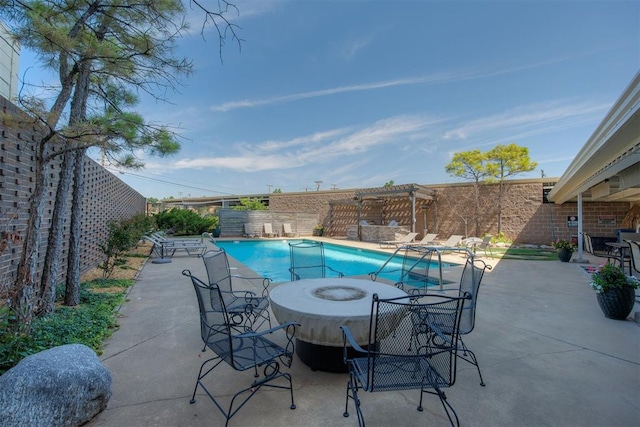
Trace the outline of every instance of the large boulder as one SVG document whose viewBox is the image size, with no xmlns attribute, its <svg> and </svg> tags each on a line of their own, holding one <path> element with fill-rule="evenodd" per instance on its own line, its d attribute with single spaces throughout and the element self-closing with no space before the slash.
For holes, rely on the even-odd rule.
<svg viewBox="0 0 640 427">
<path fill-rule="evenodd" d="M 101 364 L 95 352 L 87 346 L 76 344 L 58 346 L 27 357 L 0 377 L 0 424 L 5 427 L 14 426 L 77 426 L 87 422 L 105 408 L 111 395 L 111 375 L 108 369 Z"/>
</svg>

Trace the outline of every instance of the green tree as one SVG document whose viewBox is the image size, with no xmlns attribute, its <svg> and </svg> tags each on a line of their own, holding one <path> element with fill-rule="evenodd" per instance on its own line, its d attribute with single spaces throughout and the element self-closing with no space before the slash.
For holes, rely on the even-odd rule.
<svg viewBox="0 0 640 427">
<path fill-rule="evenodd" d="M 232 209 L 237 210 L 267 210 L 268 208 L 264 203 L 257 198 L 240 198 L 239 201 L 240 204 L 232 207 Z"/>
<path fill-rule="evenodd" d="M 18 101 L 29 119 L 2 116 L 8 126 L 32 126 L 42 132 L 36 141 L 34 186 L 29 203 L 30 214 L 14 284 L 16 296 L 11 302 L 20 322 L 29 324 L 34 312 L 41 306 L 46 312 L 52 305 L 49 300 L 42 304 L 42 297 L 49 299 L 57 278 L 57 251 L 50 251 L 50 261 L 46 270 L 50 278 L 37 284 L 38 261 L 41 248 L 40 240 L 45 198 L 50 178 L 46 172 L 55 156 L 65 155 L 60 178 L 64 189 L 69 182 L 73 182 L 72 209 L 68 274 L 72 286 L 77 289 L 79 278 L 79 228 L 83 185 L 81 173 L 84 150 L 91 146 L 108 147 L 114 154 L 144 148 L 156 154 L 165 154 L 180 148 L 168 129 L 146 125 L 139 115 L 125 109 L 135 104 L 131 90 L 143 91 L 161 100 L 191 71 L 191 63 L 187 59 L 174 57 L 175 43 L 186 27 L 183 3 L 177 0 L 155 1 L 90 0 L 85 2 L 70 0 L 53 2 L 0 0 L 0 12 L 22 45 L 35 51 L 42 64 L 58 72 L 58 85 L 46 88 L 49 99 L 23 96 Z M 220 0 L 219 11 L 208 10 L 201 2 L 189 2 L 204 11 L 204 21 L 214 25 L 220 37 L 220 49 L 228 36 L 236 40 L 235 27 L 223 17 L 230 5 L 224 0 Z M 139 166 L 130 154 L 118 158 L 126 165 Z M 56 205 L 53 212 L 58 211 L 58 224 L 64 221 L 64 209 Z M 52 227 L 54 240 L 61 238 L 60 227 Z M 69 117 L 63 124 L 62 117 Z"/>
<path fill-rule="evenodd" d="M 480 187 L 480 183 L 488 177 L 492 176 L 491 167 L 489 167 L 486 154 L 477 149 L 468 151 L 455 153 L 451 161 L 445 167 L 446 172 L 453 176 L 459 177 L 468 180 L 473 181 L 474 199 L 474 205 L 475 233 L 477 237 L 481 235 L 480 213 L 481 209 Z"/>
<path fill-rule="evenodd" d="M 532 171 L 537 167 L 537 163 L 532 161 L 529 156 L 528 148 L 513 143 L 508 145 L 497 145 L 492 149 L 485 153 L 487 161 L 488 170 L 491 175 L 486 179 L 490 182 L 497 179 L 499 183 L 498 210 L 498 236 L 502 231 L 502 213 L 504 197 L 506 189 L 505 179 L 518 174 Z"/>
<path fill-rule="evenodd" d="M 394 184 L 394 180 L 391 180 L 387 182 L 383 185 L 383 188 L 388 188 L 393 186 Z"/>
</svg>

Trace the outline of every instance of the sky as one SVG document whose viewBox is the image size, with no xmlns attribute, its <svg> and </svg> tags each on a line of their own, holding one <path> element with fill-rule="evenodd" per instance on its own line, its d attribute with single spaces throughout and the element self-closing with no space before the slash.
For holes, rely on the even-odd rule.
<svg viewBox="0 0 640 427">
<path fill-rule="evenodd" d="M 385 0 L 235 0 L 240 13 L 232 12 L 227 17 L 237 25 L 242 47 L 228 40 L 220 55 L 217 35 L 208 29 L 200 35 L 201 16 L 195 11 L 188 12 L 194 31 L 179 42 L 177 54 L 193 59 L 194 71 L 177 93 L 167 93 L 168 104 L 143 96 L 137 110 L 150 122 L 167 125 L 179 133 L 182 150 L 169 158 L 140 157 L 147 165 L 141 171 L 112 171 L 145 197 L 166 198 L 263 194 L 277 189 L 288 192 L 379 187 L 390 181 L 399 184 L 435 184 L 461 181 L 445 173 L 445 166 L 456 152 L 478 149 L 486 151 L 498 144 L 514 143 L 526 147 L 537 168 L 516 178 L 560 177 L 640 68 L 640 1 L 596 0 L 473 1 Z M 33 66 L 30 54 L 22 52 L 21 69 Z M 23 76 L 36 78 L 33 70 Z"/>
</svg>

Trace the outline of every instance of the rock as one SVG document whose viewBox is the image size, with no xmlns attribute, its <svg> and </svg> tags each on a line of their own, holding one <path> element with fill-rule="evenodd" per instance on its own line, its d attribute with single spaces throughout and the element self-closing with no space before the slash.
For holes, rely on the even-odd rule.
<svg viewBox="0 0 640 427">
<path fill-rule="evenodd" d="M 95 352 L 87 346 L 76 344 L 71 344 L 52 348 L 27 357 L 0 377 L 0 423 L 3 427 L 18 426 L 78 426 L 90 420 L 105 408 L 111 395 L 111 375 L 108 369 L 101 364 Z"/>
</svg>

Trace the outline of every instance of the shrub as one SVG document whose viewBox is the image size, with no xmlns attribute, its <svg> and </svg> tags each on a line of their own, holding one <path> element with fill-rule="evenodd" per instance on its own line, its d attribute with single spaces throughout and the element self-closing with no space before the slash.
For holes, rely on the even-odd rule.
<svg viewBox="0 0 640 427">
<path fill-rule="evenodd" d="M 60 345 L 78 343 L 86 345 L 100 353 L 104 339 L 110 336 L 116 324 L 115 310 L 125 299 L 126 290 L 133 284 L 133 280 L 98 279 L 82 283 L 80 293 L 80 305 L 73 307 L 58 307 L 54 313 L 41 317 L 35 318 L 31 326 L 31 330 L 28 334 L 16 332 L 14 328 L 9 327 L 14 319 L 11 310 L 8 306 L 0 306 L 0 374 L 14 366 L 24 357 Z M 64 298 L 62 289 L 57 289 L 57 300 L 60 301 Z"/>
<path fill-rule="evenodd" d="M 185 209 L 173 208 L 155 214 L 155 219 L 157 227 L 162 230 L 173 230 L 174 235 L 199 235 L 205 232 L 210 232 L 218 226 L 218 216 L 214 215 L 201 216 L 196 212 Z"/>
<path fill-rule="evenodd" d="M 103 277 L 106 278 L 110 277 L 115 267 L 126 265 L 126 260 L 123 255 L 136 246 L 138 242 L 145 233 L 153 229 L 154 220 L 144 215 L 136 215 L 130 219 L 117 221 L 112 221 L 107 224 L 108 230 L 108 236 L 106 242 L 98 246 L 106 257 L 105 261 L 96 266 L 103 271 Z"/>
</svg>

